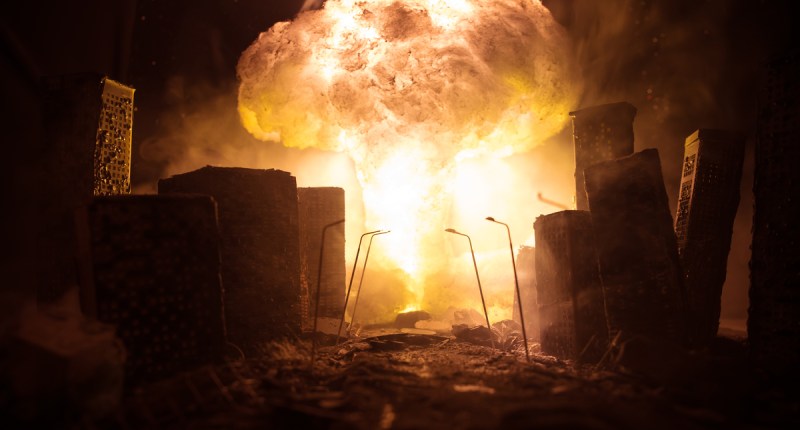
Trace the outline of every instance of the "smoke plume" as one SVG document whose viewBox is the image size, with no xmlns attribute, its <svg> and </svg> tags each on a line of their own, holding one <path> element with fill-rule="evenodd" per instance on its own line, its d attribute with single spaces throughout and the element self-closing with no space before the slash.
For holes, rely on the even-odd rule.
<svg viewBox="0 0 800 430">
<path fill-rule="evenodd" d="M 441 297 L 431 292 L 440 281 L 447 258 L 442 230 L 459 215 L 453 197 L 471 186 L 477 195 L 482 185 L 464 171 L 479 171 L 489 183 L 491 175 L 510 176 L 502 160 L 513 154 L 528 151 L 563 129 L 580 93 L 565 33 L 540 2 L 501 0 L 368 0 L 327 0 L 322 9 L 303 12 L 292 21 L 278 23 L 264 33 L 242 54 L 237 70 L 240 81 L 239 112 L 245 128 L 259 139 L 281 141 L 286 147 L 323 149 L 343 152 L 352 158 L 363 195 L 367 229 L 388 228 L 394 232 L 379 239 L 385 243 L 383 265 L 398 270 L 409 293 L 404 301 L 411 305 L 430 304 Z M 481 219 L 488 213 L 472 215 Z"/>
</svg>

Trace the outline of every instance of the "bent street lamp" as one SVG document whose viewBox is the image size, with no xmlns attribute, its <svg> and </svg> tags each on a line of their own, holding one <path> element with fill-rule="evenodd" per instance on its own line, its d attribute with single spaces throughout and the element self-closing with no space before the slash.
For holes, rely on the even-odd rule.
<svg viewBox="0 0 800 430">
<path fill-rule="evenodd" d="M 353 267 L 347 290 L 346 295 L 343 311 L 339 326 L 337 332 L 336 344 L 338 345 L 341 337 L 341 332 L 351 291 L 353 281 L 357 265 L 362 242 L 365 236 L 369 235 L 373 235 L 377 233 L 381 232 L 381 230 L 376 230 L 374 231 L 367 232 L 361 235 L 358 246 L 353 265 Z"/>
<path fill-rule="evenodd" d="M 511 254 L 511 258 L 514 274 L 515 286 L 519 311 L 526 356 L 526 360 L 530 361 L 529 351 L 524 319 L 522 303 L 518 281 L 514 256 L 513 246 L 511 238 L 509 226 L 505 223 L 496 220 L 492 217 L 486 217 L 485 219 L 492 222 L 503 225 L 506 227 Z"/>
<path fill-rule="evenodd" d="M 483 292 L 480 280 L 476 261 L 472 244 L 471 239 L 467 234 L 461 233 L 451 228 L 445 230 L 446 232 L 466 237 L 468 239 L 474 267 L 479 290 L 483 308 L 484 313 L 491 343 L 493 348 L 495 347 L 494 338 L 489 320 Z"/>
<path fill-rule="evenodd" d="M 357 290 L 356 297 L 349 327 L 348 328 L 348 336 L 354 322 L 355 320 L 356 311 L 360 295 L 361 288 L 371 248 L 372 242 L 375 236 L 386 234 L 392 232 L 389 230 L 381 231 L 372 235 L 370 239 L 365 257 L 365 259 L 361 274 L 360 281 Z"/>
</svg>

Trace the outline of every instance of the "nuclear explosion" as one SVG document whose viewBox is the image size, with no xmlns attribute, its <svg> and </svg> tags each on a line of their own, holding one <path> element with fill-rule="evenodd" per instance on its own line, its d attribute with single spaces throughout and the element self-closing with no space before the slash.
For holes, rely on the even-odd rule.
<svg viewBox="0 0 800 430">
<path fill-rule="evenodd" d="M 444 238 L 440 233 L 449 224 L 457 170 L 462 160 L 505 157 L 543 143 L 569 122 L 567 114 L 580 94 L 573 63 L 563 54 L 567 49 L 566 35 L 539 2 L 493 1 L 328 1 L 321 10 L 304 12 L 291 22 L 279 23 L 264 33 L 244 52 L 238 64 L 240 112 L 244 126 L 257 138 L 277 140 L 290 147 L 315 147 L 346 152 L 353 160 L 365 203 L 365 228 L 391 228 L 394 233 L 380 240 L 387 242 L 381 263 L 402 270 L 409 295 L 402 307 L 441 306 L 426 298 L 426 291 L 442 281 L 436 277 L 451 256 L 442 252 Z"/>
<path fill-rule="evenodd" d="M 326 0 L 267 5 L 257 1 L 97 4 L 60 10 L 58 23 L 41 17 L 3 21 L 3 86 L 16 105 L 11 137 L 27 144 L 21 164 L 7 170 L 14 184 L 0 334 L 0 424 L 5 428 L 794 428 L 798 425 L 798 53 L 788 42 L 794 24 L 781 5 L 614 0 Z M 86 16 L 82 32 L 63 38 L 84 48 L 93 39 L 92 62 L 70 50 L 43 47 L 38 18 L 54 31 L 70 17 Z"/>
</svg>

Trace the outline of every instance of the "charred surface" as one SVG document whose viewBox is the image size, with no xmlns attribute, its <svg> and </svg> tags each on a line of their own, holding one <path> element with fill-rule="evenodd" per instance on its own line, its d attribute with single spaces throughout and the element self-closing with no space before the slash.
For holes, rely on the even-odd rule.
<svg viewBox="0 0 800 430">
<path fill-rule="evenodd" d="M 644 354 L 652 344 L 629 342 L 609 354 L 613 357 L 604 368 L 582 367 L 534 353 L 531 363 L 525 363 L 523 351 L 506 352 L 459 341 L 449 337 L 408 334 L 390 334 L 321 348 L 312 368 L 307 342 L 278 342 L 267 345 L 264 356 L 200 369 L 142 389 L 127 399 L 118 416 L 97 426 L 140 428 L 367 428 L 563 428 L 594 429 L 745 428 L 792 424 L 791 408 L 798 406 L 797 399 L 757 389 L 759 381 L 745 369 L 742 344 L 720 340 L 714 351 L 699 357 L 677 349 L 657 350 L 661 357 L 654 361 Z"/>
</svg>

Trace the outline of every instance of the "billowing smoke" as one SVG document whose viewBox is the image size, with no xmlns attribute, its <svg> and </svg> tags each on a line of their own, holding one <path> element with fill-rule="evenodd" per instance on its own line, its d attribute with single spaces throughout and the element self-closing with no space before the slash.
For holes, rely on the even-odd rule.
<svg viewBox="0 0 800 430">
<path fill-rule="evenodd" d="M 580 92 L 565 33 L 539 1 L 503 0 L 328 0 L 321 9 L 302 12 L 294 21 L 278 23 L 264 33 L 242 54 L 238 65 L 240 118 L 248 131 L 262 140 L 280 140 L 286 147 L 323 149 L 347 153 L 353 160 L 363 196 L 367 229 L 386 228 L 394 232 L 379 238 L 384 244 L 384 267 L 399 269 L 404 278 L 405 305 L 434 305 L 435 287 L 448 257 L 442 230 L 459 215 L 453 195 L 469 195 L 463 187 L 481 187 L 468 173 L 470 169 L 492 176 L 491 166 L 503 167 L 502 158 L 527 151 L 559 132 L 568 122 L 567 112 L 575 108 Z M 509 174 L 502 170 L 494 172 L 499 178 Z"/>
<path fill-rule="evenodd" d="M 300 10 L 301 12 L 304 11 L 321 8 L 320 7 L 322 6 L 324 0 L 304 0 L 303 4 Z"/>
</svg>

